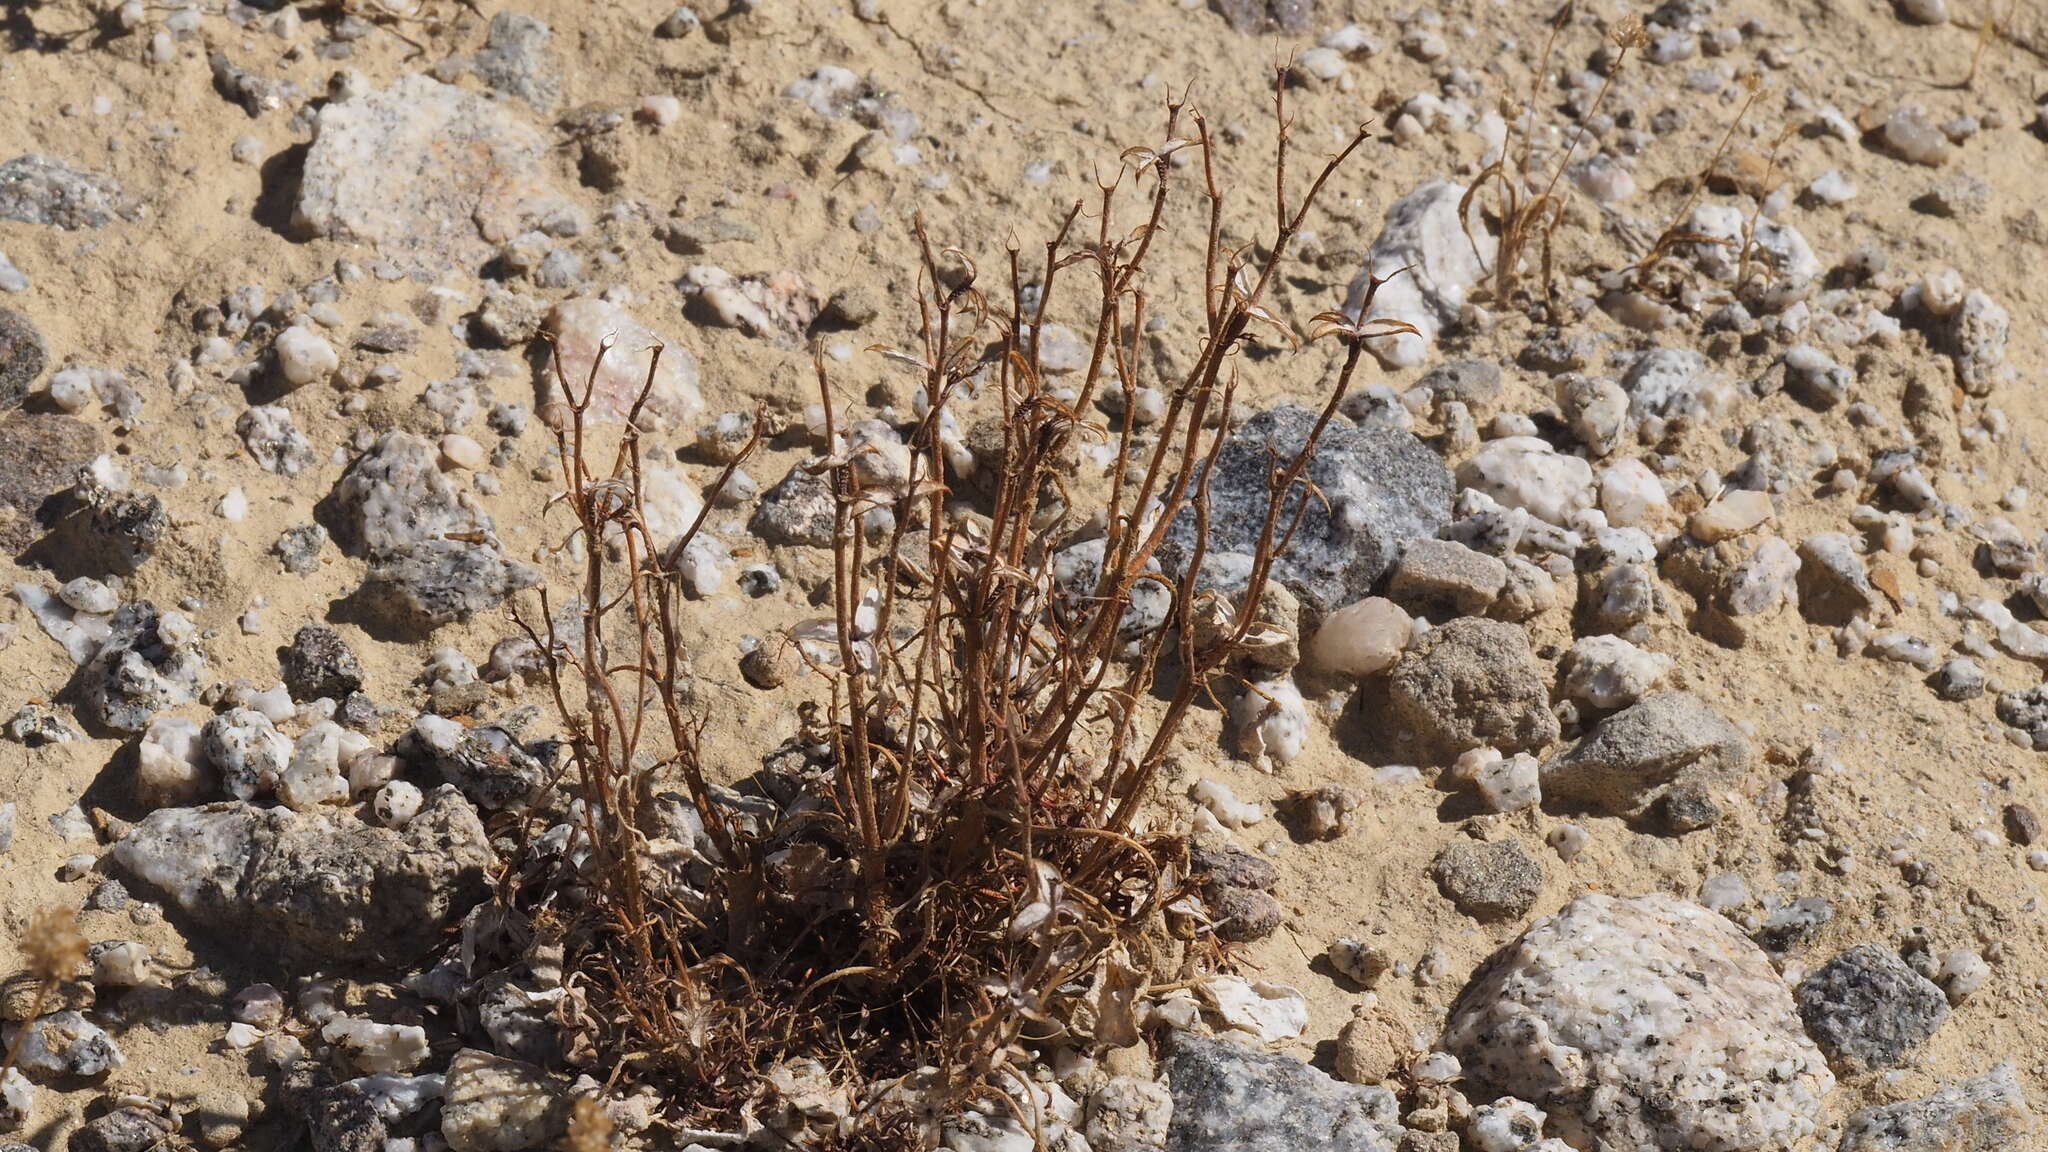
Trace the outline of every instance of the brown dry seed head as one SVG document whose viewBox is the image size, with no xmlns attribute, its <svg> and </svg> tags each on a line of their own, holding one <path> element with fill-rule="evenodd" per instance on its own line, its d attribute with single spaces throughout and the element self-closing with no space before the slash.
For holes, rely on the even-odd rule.
<svg viewBox="0 0 2048 1152">
<path fill-rule="evenodd" d="M 1647 47 L 1649 38 L 1642 19 L 1637 15 L 1632 13 L 1621 18 L 1610 32 L 1611 42 L 1618 48 L 1633 51 Z"/>
<path fill-rule="evenodd" d="M 62 981 L 75 977 L 86 960 L 87 942 L 77 927 L 75 910 L 61 905 L 45 909 L 31 920 L 20 942 L 31 972 L 45 981 Z"/>
<path fill-rule="evenodd" d="M 610 1152 L 612 1145 L 612 1118 L 595 1096 L 584 1096 L 576 1099 L 572 1106 L 563 1147 L 564 1152 Z"/>
</svg>

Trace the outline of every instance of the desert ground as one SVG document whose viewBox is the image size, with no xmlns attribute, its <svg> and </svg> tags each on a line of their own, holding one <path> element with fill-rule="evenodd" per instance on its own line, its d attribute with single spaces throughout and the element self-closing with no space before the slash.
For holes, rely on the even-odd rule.
<svg viewBox="0 0 2048 1152">
<path fill-rule="evenodd" d="M 1626 1150 L 2048 1148 L 2031 1106 L 2048 1094 L 2048 833 L 2048 541 L 2041 519 L 2048 238 L 2048 13 L 2029 0 L 1374 5 L 1352 0 L 737 0 L 729 7 L 565 0 L 10 0 L 0 7 L 0 584 L 0 955 L 10 1060 L 0 1138 L 38 1149 L 756 1148 Z M 1165 179 L 1141 319 L 1121 312 L 1110 369 L 1089 367 L 1098 318 L 1088 261 L 1063 266 L 1033 350 L 1033 386 L 1071 402 L 1098 370 L 1067 501 L 1104 508 L 1123 432 L 1156 443 L 1168 403 L 1209 361 L 1216 253 L 1276 272 L 1226 367 L 1233 405 L 1204 435 L 1303 452 L 1260 413 L 1323 409 L 1350 353 L 1365 350 L 1312 460 L 1316 507 L 1258 605 L 1280 640 L 1224 668 L 1174 732 L 1133 826 L 1176 842 L 1185 884 L 1155 928 L 1172 963 L 1140 975 L 1134 1039 L 1020 1041 L 1006 1080 L 952 1099 L 919 1131 L 863 1127 L 877 1084 L 852 1065 L 762 1063 L 746 1109 L 693 1113 L 672 1078 L 579 1043 L 559 960 L 479 958 L 529 826 L 574 838 L 573 775 L 541 778 L 567 727 L 522 620 L 573 619 L 592 541 L 564 502 L 555 361 L 582 375 L 607 337 L 592 435 L 610 451 L 661 344 L 641 427 L 647 528 L 687 590 L 675 625 L 704 773 L 737 786 L 831 711 L 836 534 L 826 470 L 904 450 L 927 424 L 923 235 L 1003 313 L 1044 291 L 1045 246 L 1075 212 L 1065 252 L 1131 243 Z M 1004 414 L 1000 389 L 961 397 L 938 502 L 985 514 L 969 427 Z M 1285 123 L 1284 205 L 1364 131 L 1277 252 L 1275 145 Z M 1041 574 L 1103 527 L 1076 513 L 1024 565 Z M 1266 476 L 1257 462 L 1219 493 L 1258 505 Z M 1172 693 L 1165 673 L 1131 708 L 1156 725 Z M 880 516 L 923 516 L 916 485 Z"/>
</svg>

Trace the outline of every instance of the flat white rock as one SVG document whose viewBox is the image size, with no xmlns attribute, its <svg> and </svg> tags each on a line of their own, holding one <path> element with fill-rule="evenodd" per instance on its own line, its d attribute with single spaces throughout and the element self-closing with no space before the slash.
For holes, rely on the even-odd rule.
<svg viewBox="0 0 2048 1152">
<path fill-rule="evenodd" d="M 1383 230 L 1368 251 L 1365 267 L 1351 285 L 1344 311 L 1356 317 L 1364 309 L 1364 320 L 1384 319 L 1404 321 L 1416 327 L 1418 334 L 1400 334 L 1372 340 L 1367 346 L 1389 368 L 1420 365 L 1443 329 L 1457 322 L 1468 292 L 1487 272 L 1496 254 L 1496 241 L 1485 226 L 1475 202 L 1464 225 L 1459 220 L 1459 204 L 1466 192 L 1465 186 L 1447 181 L 1431 181 L 1400 199 L 1387 210 Z M 1381 286 L 1368 310 L 1364 306 L 1371 275 L 1394 277 Z"/>
</svg>

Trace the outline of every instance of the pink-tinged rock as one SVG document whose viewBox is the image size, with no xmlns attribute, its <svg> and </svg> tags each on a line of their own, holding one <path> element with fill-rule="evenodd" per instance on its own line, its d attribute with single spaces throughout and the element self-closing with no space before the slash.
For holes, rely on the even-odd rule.
<svg viewBox="0 0 2048 1152">
<path fill-rule="evenodd" d="M 688 426 L 703 411 L 696 360 L 684 347 L 653 332 L 622 308 L 601 300 L 581 297 L 558 304 L 547 317 L 544 328 L 553 337 L 561 374 L 567 378 L 569 396 L 580 400 L 588 389 L 593 389 L 586 420 L 622 424 L 647 383 L 655 347 L 661 348 L 652 388 L 640 417 L 642 427 L 676 429 Z M 567 416 L 554 357 L 544 369 L 541 390 L 542 415 L 554 422 Z M 592 363 L 599 363 L 593 386 Z"/>
</svg>

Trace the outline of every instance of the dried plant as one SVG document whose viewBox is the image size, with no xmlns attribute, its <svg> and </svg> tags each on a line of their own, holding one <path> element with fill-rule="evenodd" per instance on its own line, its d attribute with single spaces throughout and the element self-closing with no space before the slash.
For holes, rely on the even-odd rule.
<svg viewBox="0 0 2048 1152">
<path fill-rule="evenodd" d="M 1774 191 L 1779 156 L 1785 142 L 1792 136 L 1795 127 L 1786 124 L 1774 138 L 1766 156 L 1765 167 L 1756 190 L 1755 202 L 1744 224 L 1736 281 L 1738 291 L 1748 284 L 1753 263 L 1759 250 L 1755 239 L 1764 208 Z"/>
<path fill-rule="evenodd" d="M 2002 31 L 2012 26 L 2017 12 L 2019 0 L 2009 0 L 2004 19 L 2000 20 L 1993 9 L 1991 0 L 1985 0 L 1984 10 L 1979 19 L 1978 32 L 1972 52 L 1969 70 L 1957 86 L 1964 90 L 1973 90 L 1986 52 L 1992 42 L 1999 37 Z"/>
<path fill-rule="evenodd" d="M 1206 120 L 1180 102 L 1169 103 L 1164 143 L 1129 150 L 1093 199 L 1090 235 L 1077 202 L 1036 257 L 1009 248 L 998 293 L 965 251 L 936 245 L 918 221 L 917 346 L 881 351 L 922 379 L 921 417 L 902 442 L 848 418 L 820 366 L 824 452 L 805 466 L 831 486 L 835 512 L 831 614 L 788 637 L 824 687 L 797 740 L 767 755 L 761 772 L 728 788 L 708 777 L 691 708 L 677 561 L 698 528 L 661 543 L 646 528 L 640 443 L 631 418 L 604 471 L 586 417 L 598 366 L 579 394 L 560 369 L 562 492 L 584 560 L 580 602 L 525 625 L 545 653 L 566 743 L 575 824 L 566 841 L 542 836 L 508 889 L 511 901 L 566 925 L 576 1059 L 618 1080 L 657 1084 L 680 1122 L 806 1131 L 823 1145 L 884 1131 L 929 1144 L 948 1110 L 978 1100 L 1036 1126 L 1016 1067 L 1033 1045 L 1118 1046 L 1137 1042 L 1137 1006 L 1156 974 L 1186 966 L 1181 946 L 1163 931 L 1163 908 L 1184 893 L 1184 840 L 1141 819 L 1152 785 L 1191 709 L 1263 630 L 1254 609 L 1313 497 L 1303 469 L 1358 370 L 1367 342 L 1407 327 L 1334 310 L 1315 317 L 1310 336 L 1343 345 L 1342 367 L 1304 449 L 1275 461 L 1252 571 L 1233 597 L 1199 585 L 1209 514 L 1208 475 L 1230 426 L 1243 346 L 1264 329 L 1294 338 L 1266 301 L 1317 194 L 1368 135 L 1362 127 L 1295 200 L 1288 186 L 1284 71 L 1277 75 L 1274 235 L 1254 248 L 1225 248 L 1225 209 Z M 1116 389 L 1130 413 L 1145 369 L 1148 263 L 1165 238 L 1180 152 L 1199 156 L 1204 204 L 1202 328 L 1148 441 L 1128 419 L 1115 429 L 1086 418 L 1100 394 Z M 1062 289 L 1077 276 L 1088 284 L 1089 364 L 1067 392 L 1048 386 L 1039 343 Z M 1054 554 L 1082 538 L 1101 542 L 1091 587 L 1056 581 Z M 1073 460 L 1084 442 L 1113 444 L 1105 491 L 1085 492 Z M 1180 576 L 1155 563 L 1171 524 L 1186 516 L 1197 530 Z M 1163 623 L 1133 626 L 1133 599 L 1157 587 L 1170 599 Z M 979 401 L 989 418 L 963 437 L 955 414 Z"/>
<path fill-rule="evenodd" d="M 600 1100 L 593 1096 L 580 1096 L 572 1103 L 561 1152 L 608 1152 L 612 1149 L 613 1121 Z"/>
<path fill-rule="evenodd" d="M 1725 245 L 1725 240 L 1694 231 L 1689 223 L 1694 211 L 1707 188 L 1717 174 L 1737 131 L 1764 90 L 1760 76 L 1751 72 L 1740 79 L 1746 95 L 1704 168 L 1692 181 L 1688 194 L 1669 223 L 1629 272 L 1632 279 L 1640 283 L 1647 282 L 1662 261 L 1674 255 L 1680 249 L 1702 244 Z"/>
<path fill-rule="evenodd" d="M 69 906 L 56 905 L 37 913 L 30 921 L 19 941 L 30 974 L 38 981 L 37 991 L 25 1020 L 38 1019 L 49 993 L 64 981 L 76 978 L 86 960 L 88 943 L 77 927 L 76 912 Z M 25 1026 L 19 1029 L 0 1063 L 0 1076 L 13 1068 L 21 1045 L 30 1030 Z"/>
<path fill-rule="evenodd" d="M 1566 149 L 1537 192 L 1531 165 L 1537 109 L 1561 31 L 1570 23 L 1575 5 L 1568 2 L 1554 15 L 1529 95 L 1518 117 L 1504 98 L 1500 110 L 1507 127 L 1498 155 L 1471 183 L 1459 204 L 1459 218 L 1476 257 L 1485 259 L 1471 230 L 1471 209 L 1489 183 L 1495 191 L 1493 212 L 1498 232 L 1489 290 L 1496 303 L 1510 301 L 1529 252 L 1540 237 L 1542 244 L 1542 287 L 1547 302 L 1554 291 L 1554 233 L 1564 216 L 1565 204 L 1558 185 L 1632 51 L 1640 51 L 1647 43 L 1647 34 L 1639 17 L 1625 15 L 1610 31 L 1608 39 L 1616 51 L 1591 103 L 1584 111 Z M 1518 152 L 1515 126 L 1523 124 Z"/>
</svg>

